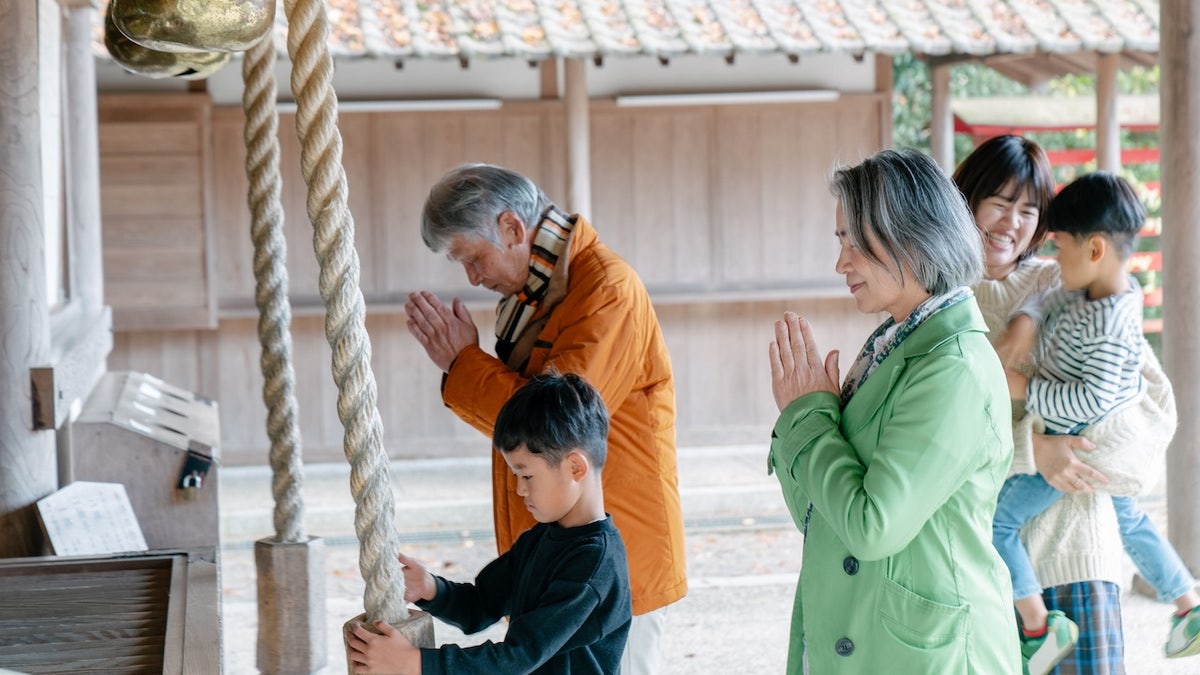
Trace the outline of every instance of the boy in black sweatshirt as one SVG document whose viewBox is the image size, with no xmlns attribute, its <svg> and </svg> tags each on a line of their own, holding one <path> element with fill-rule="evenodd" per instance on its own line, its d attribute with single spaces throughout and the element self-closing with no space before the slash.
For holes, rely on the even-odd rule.
<svg viewBox="0 0 1200 675">
<path fill-rule="evenodd" d="M 519 537 L 511 549 L 486 566 L 472 584 L 452 582 L 430 573 L 422 564 L 400 553 L 406 585 L 405 599 L 469 634 L 482 630 L 507 615 L 510 621 L 504 642 L 467 647 L 447 645 L 434 649 L 418 649 L 386 622 L 376 622 L 377 635 L 359 626 L 346 636 L 357 674 L 439 675 L 552 673 L 556 675 L 616 675 L 631 623 L 632 614 L 625 546 L 604 507 L 600 476 L 607 452 L 608 414 L 599 393 L 578 375 L 549 373 L 536 376 L 515 393 L 502 408 L 496 421 L 493 443 L 517 478 L 517 491 L 539 523 Z"/>
</svg>

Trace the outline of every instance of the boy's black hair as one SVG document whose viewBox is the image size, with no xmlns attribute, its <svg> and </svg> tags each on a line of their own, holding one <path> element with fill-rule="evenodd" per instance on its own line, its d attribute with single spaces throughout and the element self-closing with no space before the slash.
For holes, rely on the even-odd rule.
<svg viewBox="0 0 1200 675">
<path fill-rule="evenodd" d="M 554 466 L 558 465 L 571 450 L 579 450 L 587 456 L 594 468 L 601 469 L 606 461 L 609 425 L 607 408 L 596 389 L 578 375 L 571 373 L 562 374 L 549 372 L 537 375 L 515 392 L 500 410 L 494 428 L 493 445 L 502 452 L 510 452 L 523 445 L 531 453 L 541 456 Z"/>
<path fill-rule="evenodd" d="M 1050 231 L 1066 233 L 1082 238 L 1095 234 L 1104 235 L 1112 241 L 1123 259 L 1127 259 L 1132 253 L 1145 218 L 1144 207 L 1131 186 L 1123 178 L 1106 171 L 1096 171 L 1081 176 L 1068 185 L 1052 200 L 1047 213 Z"/>
</svg>

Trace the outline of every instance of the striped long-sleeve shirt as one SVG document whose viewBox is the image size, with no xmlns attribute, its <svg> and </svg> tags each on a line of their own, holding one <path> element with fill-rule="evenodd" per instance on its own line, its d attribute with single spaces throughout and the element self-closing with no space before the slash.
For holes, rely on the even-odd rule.
<svg viewBox="0 0 1200 675">
<path fill-rule="evenodd" d="M 1078 433 L 1081 428 L 1095 423 L 1137 398 L 1146 389 L 1140 371 L 1143 360 L 1142 293 L 1137 281 L 1130 277 L 1130 288 L 1126 292 L 1088 301 L 1085 291 L 1054 290 L 1044 298 L 1043 311 L 1045 322 L 1039 339 L 1042 357 L 1037 375 L 1030 379 L 1027 389 L 1027 409 L 1040 415 L 1045 421 L 1047 431 L 1060 434 Z"/>
</svg>

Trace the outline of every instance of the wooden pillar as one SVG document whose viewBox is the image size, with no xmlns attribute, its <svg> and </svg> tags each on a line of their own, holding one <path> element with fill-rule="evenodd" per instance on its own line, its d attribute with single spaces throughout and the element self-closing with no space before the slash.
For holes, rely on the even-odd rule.
<svg viewBox="0 0 1200 675">
<path fill-rule="evenodd" d="M 1115 173 L 1119 172 L 1121 164 L 1120 122 L 1118 112 L 1117 76 L 1119 67 L 1120 54 L 1098 54 L 1096 84 L 1096 156 L 1098 169 Z"/>
<path fill-rule="evenodd" d="M 930 78 L 932 86 L 931 117 L 931 147 L 933 159 L 948 173 L 953 171 L 955 167 L 954 156 L 953 115 L 950 103 L 950 64 L 939 63 L 930 65 Z"/>
<path fill-rule="evenodd" d="M 550 58 L 542 61 L 539 68 L 540 94 L 541 99 L 555 100 L 559 98 L 558 73 L 558 60 L 554 58 Z"/>
<path fill-rule="evenodd" d="M 1179 424 L 1167 456 L 1168 536 L 1193 573 L 1200 572 L 1200 495 L 1200 377 L 1200 307 L 1196 300 L 1196 289 L 1200 287 L 1200 266 L 1194 264 L 1200 254 L 1200 90 L 1194 84 L 1200 76 L 1200 0 L 1162 0 L 1160 7 L 1160 135 L 1162 186 L 1164 325 L 1163 341 L 1166 372 L 1174 385 Z"/>
<path fill-rule="evenodd" d="M 589 99 L 586 82 L 586 63 L 581 59 L 565 59 L 565 99 L 566 115 L 568 191 L 566 207 L 569 212 L 582 214 L 586 217 L 592 218 L 591 201 L 589 108 Z"/>
<path fill-rule="evenodd" d="M 50 338 L 45 266 L 39 87 L 39 10 L 51 14 L 42 2 L 7 2 L 0 5 L 0 327 L 0 464 L 0 557 L 16 557 L 42 554 L 43 542 L 33 503 L 57 489 L 57 473 L 53 430 L 33 430 L 31 367 L 44 365 L 50 358 Z"/>
<path fill-rule="evenodd" d="M 66 60 L 66 130 L 66 209 L 71 271 L 71 299 L 82 303 L 87 316 L 95 315 L 104 305 L 98 128 L 95 59 L 92 52 L 95 9 L 92 0 L 69 0 L 64 3 L 68 13 Z"/>
</svg>

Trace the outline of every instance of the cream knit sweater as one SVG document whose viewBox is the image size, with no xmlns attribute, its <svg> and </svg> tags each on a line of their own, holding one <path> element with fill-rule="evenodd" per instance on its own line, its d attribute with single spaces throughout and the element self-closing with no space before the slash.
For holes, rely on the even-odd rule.
<svg viewBox="0 0 1200 675">
<path fill-rule="evenodd" d="M 1078 453 L 1079 458 L 1107 475 L 1110 480 L 1102 492 L 1066 496 L 1025 526 L 1022 535 L 1041 584 L 1047 588 L 1081 581 L 1104 580 L 1123 585 L 1121 541 L 1110 494 L 1132 496 L 1154 486 L 1163 476 L 1163 454 L 1175 431 L 1177 421 L 1172 388 L 1148 344 L 1142 373 L 1148 387 L 1145 395 L 1136 403 L 1084 431 L 1083 435 L 1098 445 L 1095 451 Z M 1013 311 L 1031 295 L 1058 283 L 1058 267 L 1053 261 L 1029 259 L 1003 281 L 984 280 L 975 287 L 975 294 L 994 342 L 1000 337 Z M 1035 473 L 1031 434 L 1043 428 L 1038 416 L 1028 415 L 1014 425 L 1015 455 L 1010 473 Z"/>
</svg>

